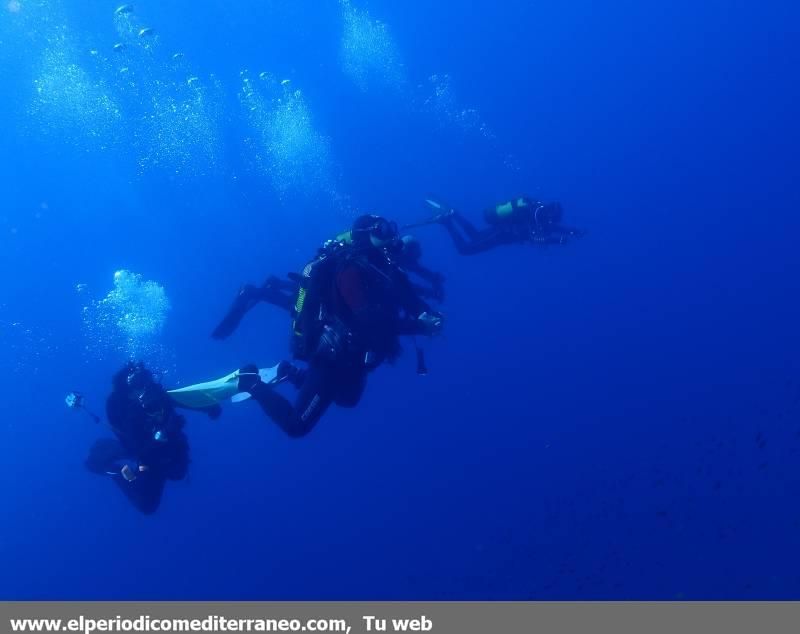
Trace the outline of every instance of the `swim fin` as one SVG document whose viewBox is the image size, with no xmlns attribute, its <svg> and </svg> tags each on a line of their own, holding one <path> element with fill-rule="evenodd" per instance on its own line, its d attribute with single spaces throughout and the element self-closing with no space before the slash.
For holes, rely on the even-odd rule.
<svg viewBox="0 0 800 634">
<path fill-rule="evenodd" d="M 426 205 L 440 213 L 444 211 L 447 207 L 447 205 L 439 201 L 432 197 L 430 197 L 423 199 Z"/>
<path fill-rule="evenodd" d="M 239 391 L 239 376 L 249 373 L 242 370 L 237 370 L 219 379 L 196 384 L 168 391 L 167 393 L 177 406 L 195 409 L 202 409 L 212 407 L 229 399 L 235 403 L 250 399 L 250 393 Z M 279 383 L 285 379 L 287 375 L 279 375 L 280 364 L 270 368 L 257 369 L 258 374 L 263 382 L 269 384 Z"/>
</svg>

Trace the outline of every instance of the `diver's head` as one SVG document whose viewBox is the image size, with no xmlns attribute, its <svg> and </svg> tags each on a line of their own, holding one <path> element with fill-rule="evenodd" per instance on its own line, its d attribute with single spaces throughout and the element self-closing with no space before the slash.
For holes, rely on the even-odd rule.
<svg viewBox="0 0 800 634">
<path fill-rule="evenodd" d="M 351 233 L 353 243 L 359 246 L 371 246 L 379 249 L 388 247 L 398 240 L 398 229 L 397 224 L 377 215 L 370 214 L 358 217 L 354 222 L 352 226 Z"/>
<path fill-rule="evenodd" d="M 116 391 L 125 392 L 129 391 L 131 387 L 140 384 L 144 384 L 149 373 L 146 369 L 143 363 L 139 362 L 129 361 L 113 375 L 112 380 L 113 387 Z"/>
<path fill-rule="evenodd" d="M 148 370 L 146 368 L 142 362 L 128 364 L 127 368 L 128 370 L 125 380 L 129 390 L 142 390 L 155 382 L 152 373 Z"/>
<path fill-rule="evenodd" d="M 545 229 L 557 227 L 560 223 L 563 215 L 563 211 L 559 202 L 553 202 L 555 203 L 539 204 L 534 213 L 535 220 L 537 227 Z"/>
</svg>

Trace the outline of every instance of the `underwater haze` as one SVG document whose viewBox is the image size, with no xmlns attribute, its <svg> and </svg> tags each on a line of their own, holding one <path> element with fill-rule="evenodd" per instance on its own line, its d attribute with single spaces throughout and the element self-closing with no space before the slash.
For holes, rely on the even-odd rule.
<svg viewBox="0 0 800 634">
<path fill-rule="evenodd" d="M 3 0 L 0 6 L 0 282 L 0 367 L 5 381 L 0 436 L 6 457 L 0 475 L 0 599 L 144 600 L 800 599 L 800 360 L 798 129 L 799 5 L 789 1 L 530 1 L 244 0 L 240 2 Z M 445 333 L 424 343 L 430 373 L 418 377 L 411 342 L 398 362 L 376 370 L 357 409 L 332 408 L 308 438 L 290 440 L 251 402 L 226 408 L 220 420 L 187 413 L 192 464 L 186 481 L 168 482 L 157 514 L 140 514 L 109 481 L 83 466 L 90 445 L 109 432 L 63 402 L 73 389 L 101 416 L 113 373 L 129 359 L 142 359 L 170 387 L 221 376 L 249 362 L 269 366 L 288 356 L 288 315 L 260 305 L 224 343 L 209 338 L 241 284 L 302 269 L 323 241 L 345 229 L 360 213 L 377 212 L 404 225 L 427 217 L 423 199 L 433 194 L 480 222 L 482 209 L 519 195 L 562 203 L 566 222 L 587 234 L 563 247 L 508 246 L 476 257 L 460 257 L 440 226 L 415 228 L 427 265 L 446 274 Z"/>
</svg>

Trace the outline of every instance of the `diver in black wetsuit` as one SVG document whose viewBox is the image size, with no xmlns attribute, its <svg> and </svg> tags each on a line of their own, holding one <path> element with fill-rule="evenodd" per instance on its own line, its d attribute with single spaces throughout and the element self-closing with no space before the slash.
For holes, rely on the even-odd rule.
<svg viewBox="0 0 800 634">
<path fill-rule="evenodd" d="M 130 362 L 115 374 L 112 381 L 113 389 L 106 403 L 108 422 L 116 437 L 98 440 L 92 448 L 86 462 L 87 468 L 94 473 L 110 476 L 136 508 L 146 515 L 157 511 L 166 480 L 182 480 L 187 472 L 189 461 L 189 445 L 183 430 L 185 419 L 177 414 L 163 387 L 157 383 L 143 364 Z"/>
<path fill-rule="evenodd" d="M 260 302 L 271 304 L 289 312 L 293 309 L 303 276 L 291 273 L 286 280 L 271 275 L 260 288 L 249 283 L 242 286 L 225 316 L 212 332 L 212 338 L 222 340 L 230 336 L 238 327 L 244 316 Z M 407 273 L 413 274 L 426 284 L 412 284 L 417 296 L 439 302 L 444 302 L 444 276 L 427 268 L 421 264 L 422 250 L 420 244 L 414 237 L 407 235 L 394 242 L 392 246 L 393 258 L 397 265 Z"/>
<path fill-rule="evenodd" d="M 428 205 L 440 212 L 430 220 L 420 224 L 440 224 L 444 226 L 451 238 L 458 252 L 462 255 L 472 255 L 485 252 L 500 246 L 511 244 L 559 245 L 581 236 L 582 231 L 560 225 L 563 213 L 560 203 L 551 203 L 547 204 L 524 197 L 519 197 L 507 202 L 496 205 L 483 211 L 488 226 L 480 230 L 457 211 L 432 200 L 425 200 Z"/>
<path fill-rule="evenodd" d="M 396 359 L 400 349 L 398 337 L 404 335 L 434 335 L 441 331 L 442 319 L 415 292 L 406 274 L 391 255 L 397 248 L 396 226 L 377 216 L 362 216 L 356 220 L 351 231 L 328 243 L 305 268 L 293 313 L 292 348 L 295 358 L 309 362 L 305 371 L 291 367 L 291 380 L 299 390 L 293 404 L 261 380 L 255 366 L 241 368 L 237 388 L 252 395 L 266 413 L 289 437 L 301 437 L 310 432 L 331 404 L 355 408 L 363 394 L 368 374 L 384 362 Z M 289 364 L 285 362 L 281 366 L 288 369 Z"/>
</svg>

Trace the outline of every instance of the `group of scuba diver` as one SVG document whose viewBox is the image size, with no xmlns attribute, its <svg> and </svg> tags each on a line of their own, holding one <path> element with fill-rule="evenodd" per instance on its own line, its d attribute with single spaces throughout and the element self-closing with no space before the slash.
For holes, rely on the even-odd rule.
<svg viewBox="0 0 800 634">
<path fill-rule="evenodd" d="M 247 364 L 222 378 L 172 390 L 164 388 L 142 362 L 129 362 L 112 377 L 112 391 L 106 402 L 107 424 L 115 436 L 96 441 L 85 463 L 91 472 L 110 477 L 139 510 L 148 515 L 157 510 L 166 481 L 184 479 L 189 465 L 189 442 L 183 430 L 186 421 L 177 409 L 201 411 L 215 419 L 221 415 L 221 403 L 252 399 L 285 434 L 295 439 L 307 435 L 333 403 L 344 408 L 356 408 L 364 392 L 369 374 L 384 363 L 394 361 L 401 352 L 400 337 L 435 336 L 443 331 L 443 316 L 428 303 L 444 301 L 444 276 L 421 265 L 422 250 L 417 239 L 400 233 L 397 224 L 377 215 L 358 216 L 350 230 L 327 241 L 301 271 L 283 278 L 270 276 L 262 286 L 244 285 L 211 336 L 222 341 L 234 333 L 246 313 L 262 301 L 290 313 L 290 357 L 267 369 Z M 432 218 L 403 228 L 443 225 L 460 254 L 472 255 L 510 244 L 559 245 L 583 234 L 579 230 L 562 226 L 562 206 L 520 197 L 486 210 L 486 226 L 480 230 L 458 212 L 432 199 L 425 201 L 436 213 Z M 97 422 L 101 419 L 87 409 L 82 395 L 71 392 L 66 405 L 83 410 Z M 288 383 L 297 393 L 292 401 L 275 390 L 278 384 Z M 417 346 L 418 373 L 426 373 L 423 351 Z"/>
</svg>

